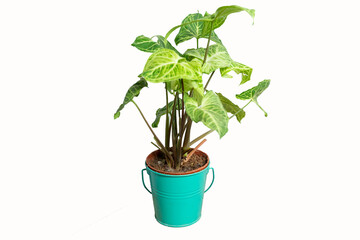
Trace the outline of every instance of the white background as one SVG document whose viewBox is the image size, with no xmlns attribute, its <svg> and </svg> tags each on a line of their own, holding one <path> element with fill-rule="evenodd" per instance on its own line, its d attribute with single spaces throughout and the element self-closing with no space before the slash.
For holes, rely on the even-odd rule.
<svg viewBox="0 0 360 240">
<path fill-rule="evenodd" d="M 0 239 L 80 239 L 217 239 L 226 237 L 230 239 L 348 239 L 360 239 L 360 227 L 359 80 L 359 16 L 356 1 L 264 1 L 108 1 L 5 1 L 0 4 Z M 239 77 L 222 80 L 217 73 L 208 88 L 223 92 L 241 105 L 245 104 L 233 96 L 267 78 L 272 80 L 270 86 L 258 100 L 269 113 L 268 119 L 253 103 L 247 107 L 247 116 L 240 125 L 231 120 L 229 133 L 220 141 L 215 132 L 201 149 L 209 154 L 217 179 L 211 190 L 205 195 L 202 219 L 193 226 L 179 229 L 165 227 L 155 222 L 151 196 L 142 188 L 140 174 L 146 155 L 153 150 L 151 135 L 134 106 L 130 104 L 123 110 L 120 119 L 113 121 L 113 115 L 128 89 L 137 79 L 149 54 L 137 50 L 130 45 L 138 35 L 163 35 L 172 27 L 180 23 L 187 14 L 199 11 L 213 13 L 218 6 L 235 4 L 256 9 L 255 25 L 251 25 L 251 18 L 245 13 L 231 15 L 217 33 L 234 59 L 254 68 L 252 80 L 239 87 Z M 164 104 L 163 85 L 151 84 L 149 89 L 144 89 L 137 100 L 149 121 L 153 120 L 156 109 Z M 193 40 L 179 46 L 181 51 L 196 44 Z M 193 136 L 201 133 L 206 129 L 198 124 Z M 157 133 L 162 136 L 162 130 L 158 128 Z"/>
</svg>

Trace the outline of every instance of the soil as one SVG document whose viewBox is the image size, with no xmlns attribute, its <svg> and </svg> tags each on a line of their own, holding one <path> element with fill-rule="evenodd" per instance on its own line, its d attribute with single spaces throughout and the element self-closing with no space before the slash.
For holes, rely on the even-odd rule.
<svg viewBox="0 0 360 240">
<path fill-rule="evenodd" d="M 197 151 L 197 152 L 193 154 L 187 162 L 182 161 L 182 165 L 181 165 L 179 170 L 173 169 L 174 168 L 169 168 L 167 164 L 166 163 L 165 157 L 163 153 L 159 151 L 153 158 L 149 158 L 147 161 L 148 166 L 153 169 L 158 171 L 162 171 L 172 173 L 183 173 L 195 170 L 202 167 L 207 164 L 208 160 L 206 155 L 205 154 L 201 154 L 202 152 Z"/>
</svg>

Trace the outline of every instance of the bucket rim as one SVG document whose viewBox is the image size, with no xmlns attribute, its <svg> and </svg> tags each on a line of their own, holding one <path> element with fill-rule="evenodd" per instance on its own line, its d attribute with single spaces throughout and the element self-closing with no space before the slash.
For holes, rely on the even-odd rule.
<svg viewBox="0 0 360 240">
<path fill-rule="evenodd" d="M 148 155 L 145 162 L 146 169 L 157 174 L 167 176 L 178 177 L 191 176 L 197 174 L 199 174 L 204 171 L 209 169 L 210 164 L 210 160 L 207 154 L 201 151 L 202 150 L 198 150 L 193 154 L 200 154 L 206 156 L 207 161 L 205 165 L 197 169 L 185 172 L 176 172 L 176 173 L 161 171 L 162 170 L 157 170 L 148 165 L 147 162 L 152 158 L 158 153 L 162 151 L 158 150 L 155 150 Z"/>
</svg>

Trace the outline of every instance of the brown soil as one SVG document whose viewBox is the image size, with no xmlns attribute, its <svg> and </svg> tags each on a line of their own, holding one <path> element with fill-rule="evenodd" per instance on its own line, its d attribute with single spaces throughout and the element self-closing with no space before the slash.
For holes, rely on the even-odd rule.
<svg viewBox="0 0 360 240">
<path fill-rule="evenodd" d="M 163 153 L 159 151 L 155 152 L 149 156 L 146 162 L 149 167 L 156 171 L 170 173 L 174 174 L 178 173 L 179 174 L 193 171 L 200 168 L 204 166 L 208 163 L 208 158 L 206 154 L 200 151 L 196 151 L 190 158 L 187 162 L 182 161 L 183 164 L 181 165 L 179 170 L 173 169 L 174 168 L 169 168 L 167 164 L 166 163 L 165 157 Z"/>
</svg>

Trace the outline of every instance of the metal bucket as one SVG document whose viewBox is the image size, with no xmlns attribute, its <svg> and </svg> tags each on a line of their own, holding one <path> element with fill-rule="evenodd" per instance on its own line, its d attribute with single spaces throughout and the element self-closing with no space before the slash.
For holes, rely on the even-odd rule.
<svg viewBox="0 0 360 240">
<path fill-rule="evenodd" d="M 214 179 L 214 169 L 209 167 L 209 160 L 206 154 L 198 150 L 195 154 L 205 154 L 208 160 L 205 166 L 199 170 L 179 175 L 161 173 L 150 169 L 148 165 L 142 171 L 142 181 L 145 188 L 148 192 L 152 194 L 156 220 L 162 224 L 171 227 L 183 227 L 191 225 L 198 221 L 201 216 L 202 205 L 204 193 L 209 190 L 213 183 Z M 206 177 L 211 168 L 213 176 L 210 186 L 205 191 Z M 149 176 L 151 185 L 151 191 L 145 186 L 143 172 L 144 174 L 145 169 Z M 155 156 L 158 151 L 155 151 L 149 155 L 147 159 Z"/>
</svg>

